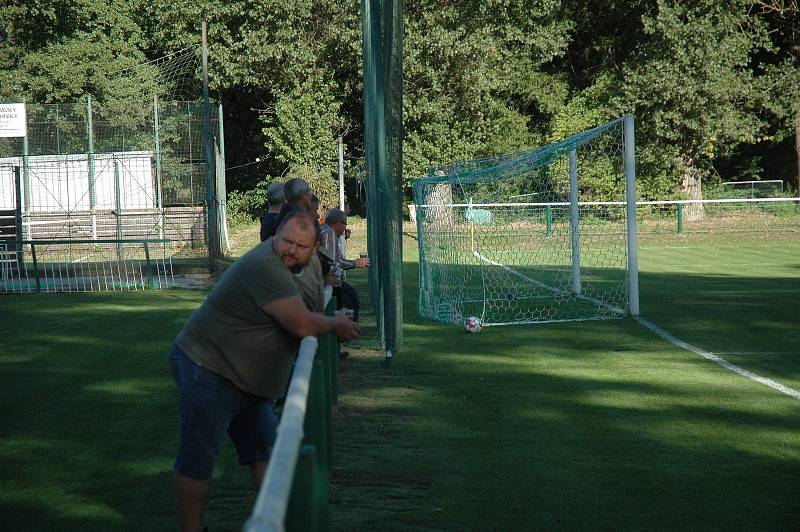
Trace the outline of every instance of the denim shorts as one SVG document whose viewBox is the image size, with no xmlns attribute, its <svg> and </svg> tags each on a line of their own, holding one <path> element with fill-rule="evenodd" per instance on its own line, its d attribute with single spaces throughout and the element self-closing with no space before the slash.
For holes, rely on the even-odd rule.
<svg viewBox="0 0 800 532">
<path fill-rule="evenodd" d="M 194 362 L 175 344 L 170 356 L 171 369 L 180 392 L 180 445 L 174 466 L 175 471 L 185 476 L 199 480 L 210 480 L 214 463 L 220 454 L 227 432 L 236 447 L 240 463 L 244 465 L 267 460 L 270 448 L 275 440 L 278 421 L 273 401 L 246 393 L 218 374 Z"/>
</svg>

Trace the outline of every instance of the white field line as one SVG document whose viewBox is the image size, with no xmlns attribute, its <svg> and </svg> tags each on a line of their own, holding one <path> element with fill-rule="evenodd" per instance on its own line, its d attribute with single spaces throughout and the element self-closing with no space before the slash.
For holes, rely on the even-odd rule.
<svg viewBox="0 0 800 532">
<path fill-rule="evenodd" d="M 483 323 L 482 327 L 498 326 L 517 325 L 534 324 L 538 325 L 556 323 L 561 323 L 583 321 L 588 321 L 584 318 L 568 318 L 564 319 L 544 320 L 531 320 L 517 321 L 503 322 Z"/>
<path fill-rule="evenodd" d="M 721 366 L 726 369 L 746 378 L 770 387 L 778 391 L 795 399 L 800 400 L 800 391 L 794 389 L 783 385 L 765 377 L 756 374 L 742 368 L 714 354 L 687 343 L 677 338 L 646 319 L 639 316 L 635 318 L 641 325 L 650 330 L 660 337 L 676 346 L 694 353 Z"/>
<path fill-rule="evenodd" d="M 540 287 L 559 295 L 566 295 L 571 293 L 551 286 L 531 278 L 505 265 L 492 260 L 473 250 L 472 253 L 479 259 L 501 268 L 519 277 Z M 625 314 L 626 311 L 605 303 L 593 297 L 577 294 L 577 297 L 591 302 L 619 314 Z"/>
<path fill-rule="evenodd" d="M 763 352 L 755 351 L 745 351 L 737 352 L 717 352 L 712 354 L 719 355 L 740 355 L 738 356 L 745 355 L 787 355 L 790 353 L 778 352 L 773 352 L 767 351 Z"/>
</svg>

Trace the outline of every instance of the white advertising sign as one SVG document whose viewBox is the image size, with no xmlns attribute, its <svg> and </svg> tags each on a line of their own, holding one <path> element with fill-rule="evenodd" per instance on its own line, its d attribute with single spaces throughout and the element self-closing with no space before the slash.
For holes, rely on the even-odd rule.
<svg viewBox="0 0 800 532">
<path fill-rule="evenodd" d="M 0 137 L 25 137 L 27 133 L 26 107 L 24 103 L 14 103 L 10 104 L 0 103 Z"/>
</svg>

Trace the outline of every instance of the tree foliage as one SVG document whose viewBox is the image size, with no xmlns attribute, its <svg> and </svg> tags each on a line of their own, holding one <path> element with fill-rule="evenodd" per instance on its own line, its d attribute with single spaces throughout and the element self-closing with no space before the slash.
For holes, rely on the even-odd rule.
<svg viewBox="0 0 800 532">
<path fill-rule="evenodd" d="M 791 151 L 800 109 L 800 69 L 798 64 L 800 19 L 795 3 L 748 0 L 678 2 L 674 0 L 468 0 L 459 1 L 406 0 L 404 72 L 404 173 L 408 178 L 426 174 L 430 167 L 455 160 L 478 158 L 516 151 L 551 142 L 630 111 L 636 115 L 641 194 L 647 197 L 663 197 L 691 177 L 699 183 L 724 171 L 727 181 L 747 174 L 786 178 L 797 173 L 793 160 L 768 167 L 766 161 L 784 161 L 775 154 Z M 360 12 L 358 2 L 339 0 L 213 0 L 205 3 L 192 0 L 9 0 L 0 7 L 0 97 L 45 102 L 74 100 L 86 93 L 117 100 L 135 98 L 135 86 L 148 84 L 146 73 L 134 83 L 115 78 L 114 73 L 199 42 L 201 21 L 208 21 L 212 91 L 224 100 L 229 167 L 261 158 L 263 162 L 229 174 L 229 188 L 247 189 L 290 174 L 307 176 L 324 196 L 335 190 L 337 136 L 344 134 L 347 172 L 350 176 L 362 167 L 363 133 Z"/>
</svg>

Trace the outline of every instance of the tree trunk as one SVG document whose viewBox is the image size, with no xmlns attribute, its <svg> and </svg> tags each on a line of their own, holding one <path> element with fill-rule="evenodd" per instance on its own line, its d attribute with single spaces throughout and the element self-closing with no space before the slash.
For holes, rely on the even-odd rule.
<svg viewBox="0 0 800 532">
<path fill-rule="evenodd" d="M 680 156 L 680 161 L 682 172 L 680 183 L 681 189 L 689 200 L 702 200 L 702 174 L 701 170 L 694 166 L 694 162 L 692 158 L 687 156 Z M 687 221 L 702 220 L 704 216 L 704 207 L 702 203 L 692 203 L 685 206 L 684 211 L 684 219 Z"/>
</svg>

